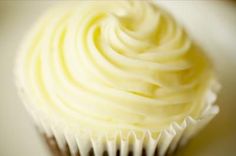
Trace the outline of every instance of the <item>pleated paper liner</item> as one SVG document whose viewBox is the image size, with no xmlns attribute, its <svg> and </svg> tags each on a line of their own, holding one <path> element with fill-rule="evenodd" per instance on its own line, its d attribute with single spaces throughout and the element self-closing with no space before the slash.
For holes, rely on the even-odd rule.
<svg viewBox="0 0 236 156">
<path fill-rule="evenodd" d="M 154 137 L 152 133 L 148 131 L 138 135 L 133 131 L 128 132 L 125 136 L 121 131 L 114 132 L 114 136 L 107 135 L 95 136 L 89 131 L 84 130 L 76 129 L 76 132 L 65 123 L 59 123 L 58 119 L 53 119 L 54 117 L 50 116 L 45 112 L 36 108 L 32 105 L 30 105 L 26 99 L 22 97 L 22 99 L 25 104 L 27 109 L 33 117 L 35 123 L 42 133 L 46 139 L 51 148 L 54 150 L 54 154 L 58 156 L 68 156 L 70 155 L 75 156 L 77 155 L 86 156 L 90 155 L 101 156 L 105 155 L 114 156 L 118 155 L 123 156 L 129 155 L 138 156 L 144 155 L 151 156 L 155 155 L 162 156 L 169 155 L 175 151 L 178 147 L 183 145 L 208 123 L 218 112 L 219 110 L 218 106 L 214 105 L 216 98 L 216 93 L 219 89 L 219 84 L 215 81 L 213 81 L 210 89 L 206 92 L 205 101 L 205 109 L 202 114 L 198 119 L 194 119 L 190 116 L 187 116 L 182 123 L 179 124 L 175 122 L 171 123 L 169 127 L 163 130 Z"/>
<path fill-rule="evenodd" d="M 203 119 L 195 120 L 189 117 L 181 124 L 173 123 L 168 129 L 163 131 L 157 138 L 153 138 L 150 133 L 147 132 L 143 137 L 139 138 L 136 136 L 134 132 L 130 132 L 130 133 L 127 139 L 121 140 L 121 134 L 117 134 L 117 136 L 113 139 L 109 139 L 105 137 L 98 138 L 94 138 L 91 136 L 86 136 L 86 134 L 79 134 L 75 137 L 71 136 L 68 131 L 60 132 L 59 131 L 55 132 L 50 132 L 44 135 L 45 138 L 54 155 L 57 156 L 94 156 L 92 155 L 101 156 L 132 156 L 161 156 L 172 155 L 178 148 L 178 147 L 183 145 L 201 129 L 205 125 L 212 119 L 217 112 L 217 109 L 213 108 L 211 113 Z M 132 143 L 129 144 L 130 140 L 133 140 Z"/>
</svg>

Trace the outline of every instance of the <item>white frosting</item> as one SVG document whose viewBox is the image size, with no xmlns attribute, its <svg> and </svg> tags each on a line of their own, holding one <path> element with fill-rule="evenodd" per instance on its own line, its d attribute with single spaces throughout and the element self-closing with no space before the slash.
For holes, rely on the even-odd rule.
<svg viewBox="0 0 236 156">
<path fill-rule="evenodd" d="M 208 61 L 199 48 L 193 44 L 188 36 L 184 31 L 182 26 L 175 22 L 171 16 L 151 2 L 123 1 L 110 2 L 106 1 L 98 2 L 91 1 L 77 3 L 70 6 L 58 7 L 47 12 L 35 26 L 26 39 L 19 54 L 16 68 L 17 84 L 21 90 L 23 99 L 30 110 L 39 112 L 47 117 L 63 123 L 65 127 L 81 127 L 92 130 L 96 133 L 105 132 L 112 132 L 117 129 L 124 132 L 131 130 L 136 132 L 143 131 L 149 131 L 157 133 L 168 127 L 173 122 L 181 123 L 188 116 L 199 118 L 206 107 L 204 97 L 212 79 L 212 73 Z"/>
</svg>

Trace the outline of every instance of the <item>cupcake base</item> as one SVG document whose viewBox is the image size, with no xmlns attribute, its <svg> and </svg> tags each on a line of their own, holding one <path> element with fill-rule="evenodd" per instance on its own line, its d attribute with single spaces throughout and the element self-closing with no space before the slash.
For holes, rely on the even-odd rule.
<svg viewBox="0 0 236 156">
<path fill-rule="evenodd" d="M 53 156 L 81 156 L 79 151 L 74 155 L 70 152 L 68 144 L 66 144 L 63 150 L 59 148 L 59 147 L 56 141 L 55 137 L 49 137 L 45 134 L 43 134 L 44 139 L 48 146 Z M 173 150 L 175 151 L 171 153 L 170 152 L 166 152 L 168 153 L 164 155 L 167 156 L 173 156 L 176 152 L 177 150 Z M 93 150 L 94 149 L 90 149 L 88 156 L 95 156 Z M 143 149 L 142 152 L 141 156 L 147 156 L 145 149 Z M 128 156 L 135 156 L 132 151 L 128 153 Z M 156 149 L 155 152 L 154 156 L 158 156 L 159 155 L 158 153 L 158 149 Z M 109 156 L 107 151 L 105 151 L 102 156 Z M 119 150 L 117 150 L 116 155 L 117 156 L 121 156 Z M 175 148 L 177 149 L 179 147 Z"/>
<path fill-rule="evenodd" d="M 216 94 L 214 89 L 210 89 L 206 94 L 206 104 L 207 106 L 199 118 L 195 119 L 188 115 L 181 123 L 174 122 L 170 124 L 171 125 L 159 133 L 157 137 L 152 137 L 152 133 L 148 131 L 144 133 L 142 137 L 137 137 L 136 132 L 130 131 L 128 135 L 124 136 L 120 133 L 115 133 L 113 138 L 110 138 L 106 135 L 99 135 L 98 137 L 94 137 L 90 131 L 85 131 L 80 127 L 76 127 L 77 131 L 75 133 L 73 130 L 74 127 L 62 126 L 67 124 L 60 120 L 53 118 L 47 118 L 47 116 L 38 112 L 31 112 L 32 115 L 37 128 L 43 136 L 51 151 L 53 156 L 171 156 L 175 155 L 177 151 L 196 135 L 199 131 L 209 123 L 219 111 L 218 106 L 212 104 L 216 101 Z"/>
<path fill-rule="evenodd" d="M 56 141 L 55 137 L 47 137 L 47 135 L 45 134 L 43 134 L 44 139 L 48 146 L 53 156 L 81 156 L 79 152 L 79 150 L 75 155 L 71 154 L 68 144 L 66 144 L 63 150 L 60 149 Z M 179 150 L 179 146 L 177 146 L 175 150 L 172 152 L 167 152 L 170 150 L 167 150 L 166 154 L 163 156 L 173 156 L 176 152 L 178 148 Z M 93 149 L 90 149 L 88 156 L 95 156 L 94 151 L 93 153 Z M 145 149 L 143 149 L 142 152 L 141 156 L 147 156 Z M 158 149 L 156 149 L 154 155 L 155 156 L 159 156 L 158 151 Z M 128 154 L 128 156 L 134 156 L 133 152 L 131 150 Z M 117 149 L 116 156 L 123 156 L 121 155 L 120 155 L 120 151 L 118 150 Z M 102 156 L 109 156 L 107 151 L 105 151 Z"/>
<path fill-rule="evenodd" d="M 48 145 L 51 152 L 53 156 L 72 156 L 72 155 L 69 150 L 69 148 L 67 144 L 66 145 L 64 149 L 65 150 L 61 150 L 58 145 L 56 141 L 55 137 L 48 137 L 44 134 L 43 136 L 47 144 Z M 79 151 L 76 155 L 76 156 L 80 156 Z"/>
</svg>

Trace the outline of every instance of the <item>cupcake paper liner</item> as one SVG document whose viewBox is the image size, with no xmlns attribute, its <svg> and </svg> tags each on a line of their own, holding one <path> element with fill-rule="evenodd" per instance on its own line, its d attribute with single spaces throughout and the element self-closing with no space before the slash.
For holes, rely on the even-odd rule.
<svg viewBox="0 0 236 156">
<path fill-rule="evenodd" d="M 144 149 L 147 156 L 154 156 L 156 151 L 158 156 L 163 156 L 169 154 L 175 151 L 178 146 L 182 146 L 209 122 L 219 111 L 218 106 L 214 105 L 216 98 L 216 94 L 220 88 L 219 82 L 213 81 L 212 80 L 210 89 L 206 92 L 205 97 L 205 108 L 202 112 L 202 115 L 197 119 L 195 119 L 190 116 L 188 116 L 179 124 L 176 122 L 171 123 L 169 127 L 163 130 L 155 137 L 152 135 L 153 133 L 149 131 L 144 132 L 141 136 L 136 134 L 135 131 L 130 130 L 128 134 L 124 135 L 121 130 L 116 132 L 111 136 L 106 134 L 100 136 L 96 136 L 90 131 L 82 128 L 76 127 L 78 128 L 71 127 L 65 123 L 61 122 L 53 116 L 47 116 L 43 113 L 49 114 L 47 112 L 34 108 L 33 105 L 29 105 L 27 99 L 23 95 L 21 91 L 20 94 L 22 99 L 25 104 L 27 109 L 33 118 L 34 122 L 41 132 L 42 133 L 46 134 L 47 137 L 54 137 L 58 146 L 60 150 L 65 150 L 66 145 L 68 145 L 71 155 L 75 155 L 79 152 L 81 156 L 87 156 L 92 148 L 94 155 L 98 156 L 102 156 L 105 151 L 109 156 L 113 156 L 117 155 L 117 150 L 121 156 L 126 156 L 130 152 L 132 152 L 134 156 L 141 156 Z"/>
</svg>

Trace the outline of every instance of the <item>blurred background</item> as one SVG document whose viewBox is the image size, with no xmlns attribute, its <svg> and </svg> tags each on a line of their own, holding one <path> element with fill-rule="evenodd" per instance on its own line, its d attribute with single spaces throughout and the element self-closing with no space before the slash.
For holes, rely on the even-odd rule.
<svg viewBox="0 0 236 156">
<path fill-rule="evenodd" d="M 215 63 L 216 70 L 223 88 L 222 89 L 217 102 L 220 106 L 220 112 L 214 120 L 177 154 L 179 156 L 234 156 L 236 155 L 236 1 L 196 0 L 189 1 L 185 0 L 163 0 L 157 2 L 168 10 L 184 25 L 191 35 L 205 50 Z M 0 102 L 0 156 L 50 156 L 45 144 L 35 129 L 29 118 L 24 108 L 16 94 L 16 90 L 13 81 L 13 65 L 17 49 L 24 35 L 34 22 L 42 13 L 46 9 L 59 1 L 2 1 L 0 0 Z"/>
</svg>

